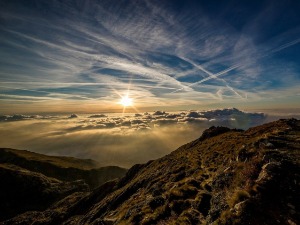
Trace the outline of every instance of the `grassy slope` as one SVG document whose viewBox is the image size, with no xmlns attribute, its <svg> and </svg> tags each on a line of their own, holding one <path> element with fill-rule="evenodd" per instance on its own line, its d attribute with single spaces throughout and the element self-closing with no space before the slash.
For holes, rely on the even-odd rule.
<svg viewBox="0 0 300 225">
<path fill-rule="evenodd" d="M 245 132 L 230 131 L 220 135 L 202 140 L 197 140 L 181 147 L 167 156 L 135 169 L 136 173 L 132 178 L 116 186 L 116 190 L 97 204 L 92 206 L 81 220 L 90 223 L 94 222 L 98 219 L 117 221 L 121 224 L 204 224 L 208 223 L 223 224 L 277 224 L 288 224 L 288 220 L 298 223 L 299 215 L 289 208 L 287 204 L 299 209 L 299 201 L 297 201 L 297 189 L 293 180 L 299 180 L 300 121 L 278 121 L 250 129 Z M 278 172 L 273 176 L 271 171 L 267 171 L 262 168 L 271 162 L 278 163 Z M 265 173 L 265 179 L 256 180 Z"/>
</svg>

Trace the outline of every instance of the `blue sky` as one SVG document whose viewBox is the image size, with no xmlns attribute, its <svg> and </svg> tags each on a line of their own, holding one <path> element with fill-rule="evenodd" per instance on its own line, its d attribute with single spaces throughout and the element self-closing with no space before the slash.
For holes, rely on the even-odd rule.
<svg viewBox="0 0 300 225">
<path fill-rule="evenodd" d="M 122 108 L 119 103 L 121 97 L 128 94 L 134 103 L 131 111 L 155 110 L 159 109 L 172 110 L 182 109 L 235 107 L 257 109 L 300 108 L 300 63 L 300 1 L 295 0 L 265 1 L 203 1 L 109 0 L 105 1 L 87 0 L 68 0 L 64 1 L 52 0 L 2 0 L 0 4 L 0 113 L 53 112 L 121 112 Z"/>
</svg>

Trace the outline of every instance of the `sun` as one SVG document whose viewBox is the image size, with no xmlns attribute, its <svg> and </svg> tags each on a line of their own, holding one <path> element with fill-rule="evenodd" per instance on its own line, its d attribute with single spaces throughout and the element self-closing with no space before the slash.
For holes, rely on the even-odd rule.
<svg viewBox="0 0 300 225">
<path fill-rule="evenodd" d="M 132 98 L 127 97 L 129 96 L 125 96 L 121 98 L 120 103 L 122 105 L 125 107 L 130 106 L 132 106 L 133 102 Z"/>
</svg>

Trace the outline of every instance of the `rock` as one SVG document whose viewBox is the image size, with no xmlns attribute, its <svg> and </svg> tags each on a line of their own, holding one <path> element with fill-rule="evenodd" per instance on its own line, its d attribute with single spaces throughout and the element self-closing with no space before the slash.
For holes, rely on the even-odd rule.
<svg viewBox="0 0 300 225">
<path fill-rule="evenodd" d="M 246 205 L 248 200 L 243 200 L 245 201 L 242 201 L 234 205 L 233 210 L 235 213 L 235 214 L 240 215 L 244 208 L 245 208 L 245 204 Z"/>
<path fill-rule="evenodd" d="M 268 142 L 264 145 L 268 148 L 274 148 L 274 144 L 273 144 L 269 142 Z"/>
<path fill-rule="evenodd" d="M 280 169 L 278 168 L 282 165 L 278 162 L 271 162 L 269 163 L 268 163 L 262 166 L 262 169 L 256 181 L 256 183 L 267 182 L 265 181 L 270 180 L 272 179 L 274 170 Z"/>
</svg>

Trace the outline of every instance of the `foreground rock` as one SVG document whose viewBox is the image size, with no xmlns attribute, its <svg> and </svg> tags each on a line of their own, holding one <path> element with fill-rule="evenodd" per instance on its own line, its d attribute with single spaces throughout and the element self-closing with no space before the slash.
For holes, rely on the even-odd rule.
<svg viewBox="0 0 300 225">
<path fill-rule="evenodd" d="M 181 147 L 167 156 L 143 165 L 135 165 L 129 170 L 124 178 L 106 183 L 87 195 L 78 193 L 69 196 L 42 212 L 29 212 L 4 222 L 3 224 L 142 224 L 255 224 L 275 224 L 292 225 L 300 223 L 299 206 L 300 159 L 299 155 L 300 143 L 300 121 L 293 119 L 288 120 L 281 120 L 253 128 L 245 131 L 214 127 L 208 130 L 198 139 Z"/>
</svg>

